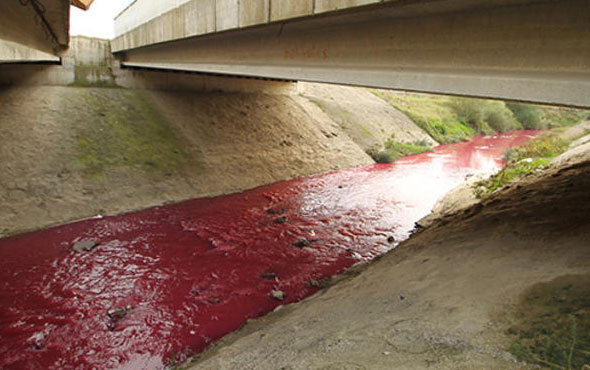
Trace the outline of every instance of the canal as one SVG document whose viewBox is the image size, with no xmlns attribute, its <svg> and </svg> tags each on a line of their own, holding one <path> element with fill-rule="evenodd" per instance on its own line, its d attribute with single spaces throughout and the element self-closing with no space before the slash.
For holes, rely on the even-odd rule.
<svg viewBox="0 0 590 370">
<path fill-rule="evenodd" d="M 111 217 L 99 217 L 0 240 L 0 369 L 162 369 L 196 354 L 224 335 L 239 328 L 249 319 L 264 315 L 278 306 L 298 301 L 318 291 L 324 279 L 387 252 L 409 237 L 416 221 L 428 214 L 440 197 L 464 181 L 467 175 L 498 170 L 503 166 L 503 153 L 510 147 L 522 144 L 537 134 L 532 131 L 520 131 L 501 135 L 475 137 L 469 142 L 439 146 L 432 152 L 404 158 L 392 164 L 378 164 L 277 183 L 232 195 L 192 200 Z"/>
</svg>

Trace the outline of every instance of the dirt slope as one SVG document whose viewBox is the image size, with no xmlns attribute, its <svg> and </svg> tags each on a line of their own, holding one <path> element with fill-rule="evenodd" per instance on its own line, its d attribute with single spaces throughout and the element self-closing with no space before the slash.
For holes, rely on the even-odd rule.
<svg viewBox="0 0 590 370">
<path fill-rule="evenodd" d="M 590 196 L 587 191 L 590 185 L 590 162 L 585 162 L 552 169 L 542 175 L 533 176 L 494 195 L 483 203 L 437 223 L 416 235 L 380 260 L 349 273 L 341 282 L 303 302 L 286 307 L 262 319 L 250 323 L 241 331 L 233 334 L 200 358 L 192 369 L 316 369 L 329 370 L 356 369 L 532 369 L 537 367 L 519 362 L 508 350 L 516 339 L 507 334 L 515 318 L 512 312 L 532 312 L 524 303 L 532 293 L 532 301 L 544 300 L 561 310 L 563 304 L 580 304 L 590 293 L 587 282 L 590 275 Z M 588 307 L 583 307 L 571 317 L 587 318 Z M 542 316 L 533 316 L 536 325 L 543 325 Z M 565 298 L 569 291 L 575 292 L 572 303 Z"/>
<path fill-rule="evenodd" d="M 388 103 L 371 93 L 367 89 L 335 85 L 299 82 L 298 87 L 301 96 L 320 107 L 330 118 L 340 126 L 343 131 L 365 151 L 376 148 L 382 148 L 386 140 L 391 139 L 401 142 L 412 143 L 419 141 L 435 146 L 439 144 L 405 115 L 394 108 Z"/>
<path fill-rule="evenodd" d="M 234 192 L 285 179 L 371 163 L 371 159 L 340 130 L 338 126 L 320 111 L 301 104 L 297 96 L 233 93 L 183 93 L 91 88 L 57 87 L 21 87 L 0 89 L 0 225 L 0 236 L 99 214 L 112 214 L 185 199 Z"/>
</svg>

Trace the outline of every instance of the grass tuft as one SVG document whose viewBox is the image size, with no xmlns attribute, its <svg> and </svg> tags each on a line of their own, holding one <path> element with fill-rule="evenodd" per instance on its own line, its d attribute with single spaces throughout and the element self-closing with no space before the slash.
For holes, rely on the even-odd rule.
<svg viewBox="0 0 590 370">
<path fill-rule="evenodd" d="M 433 151 L 427 140 L 419 140 L 413 143 L 404 143 L 395 141 L 391 139 L 386 141 L 384 150 L 369 150 L 368 153 L 377 163 L 391 163 L 402 157 Z"/>
<path fill-rule="evenodd" d="M 590 275 L 571 275 L 558 278 L 550 282 L 537 284 L 526 293 L 517 307 L 507 332 L 511 339 L 509 351 L 520 360 L 547 368 L 558 370 L 581 370 L 590 365 Z"/>
<path fill-rule="evenodd" d="M 564 152 L 568 149 L 568 143 L 560 138 L 554 133 L 549 133 L 533 139 L 523 146 L 512 148 L 506 151 L 504 158 L 507 164 L 500 172 L 488 179 L 478 182 L 475 186 L 474 190 L 477 197 L 481 199 L 488 197 L 490 194 L 509 183 L 532 173 L 548 167 L 552 159 Z"/>
</svg>

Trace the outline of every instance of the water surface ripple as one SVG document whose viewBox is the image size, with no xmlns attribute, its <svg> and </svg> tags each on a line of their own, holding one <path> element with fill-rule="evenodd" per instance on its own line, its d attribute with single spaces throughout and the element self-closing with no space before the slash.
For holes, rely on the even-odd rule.
<svg viewBox="0 0 590 370">
<path fill-rule="evenodd" d="M 224 335 L 239 328 L 247 319 L 264 315 L 279 305 L 297 301 L 317 291 L 317 282 L 385 252 L 407 237 L 416 221 L 428 213 L 439 197 L 463 181 L 466 175 L 501 168 L 503 151 L 534 136 L 535 132 L 520 132 L 475 138 L 472 142 L 440 146 L 433 152 L 405 158 L 393 164 L 379 164 L 282 182 L 233 195 L 193 200 L 112 217 L 92 219 L 0 240 L 0 369 L 162 369 L 197 353 Z M 89 252 L 76 252 L 71 248 L 77 241 L 94 241 L 99 245 Z M 284 292 L 284 301 L 271 296 L 274 290 Z"/>
</svg>

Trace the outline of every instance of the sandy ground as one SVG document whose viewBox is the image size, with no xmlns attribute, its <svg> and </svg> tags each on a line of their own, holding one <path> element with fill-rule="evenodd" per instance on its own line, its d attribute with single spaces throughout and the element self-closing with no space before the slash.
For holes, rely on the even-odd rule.
<svg viewBox="0 0 590 370">
<path fill-rule="evenodd" d="M 183 93 L 110 89 L 62 87 L 21 87 L 0 89 L 0 232 L 0 236 L 101 214 L 113 214 L 191 198 L 230 193 L 285 179 L 372 163 L 371 159 L 332 121 L 317 106 L 298 96 L 233 93 Z"/>
<path fill-rule="evenodd" d="M 488 179 L 494 173 L 486 173 L 482 174 L 477 174 L 466 178 L 465 182 L 450 191 L 439 199 L 433 208 L 430 214 L 417 221 L 417 224 L 423 227 L 428 227 L 438 220 L 446 216 L 460 212 L 472 206 L 480 201 L 477 197 L 474 188 L 478 182 Z"/>
<path fill-rule="evenodd" d="M 514 310 L 518 308 L 524 294 L 540 284 L 563 280 L 586 281 L 590 273 L 590 196 L 587 191 L 590 185 L 590 162 L 576 162 L 529 177 L 498 192 L 482 203 L 436 222 L 379 260 L 352 270 L 337 284 L 300 303 L 285 307 L 261 319 L 250 322 L 240 331 L 229 336 L 200 357 L 191 369 L 319 369 L 323 370 L 350 369 L 532 369 L 537 367 L 519 362 L 507 350 L 512 340 L 506 333 Z"/>
</svg>

